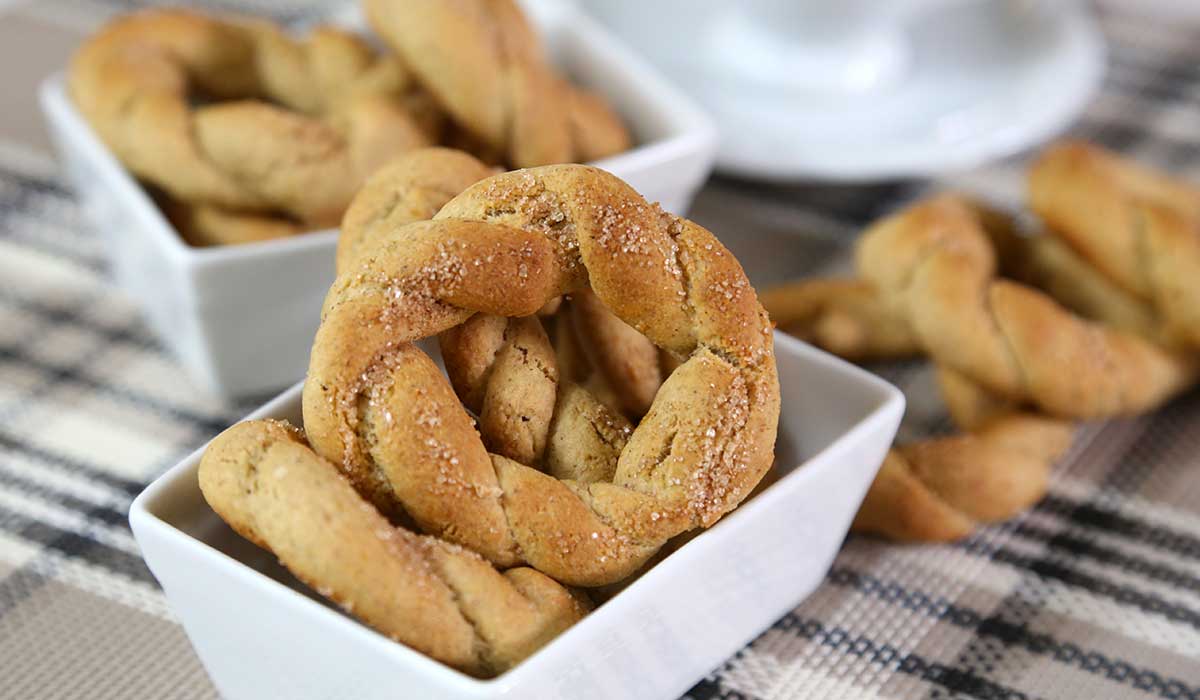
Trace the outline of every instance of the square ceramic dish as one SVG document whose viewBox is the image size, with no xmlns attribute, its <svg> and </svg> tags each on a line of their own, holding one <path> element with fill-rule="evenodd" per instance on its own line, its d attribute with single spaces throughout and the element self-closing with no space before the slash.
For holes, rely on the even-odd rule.
<svg viewBox="0 0 1200 700">
<path fill-rule="evenodd" d="M 699 534 L 605 604 L 516 667 L 490 681 L 471 678 L 375 632 L 312 595 L 275 562 L 274 557 L 236 536 L 206 504 L 196 482 L 199 450 L 151 484 L 131 505 L 130 521 L 142 552 L 222 696 L 231 700 L 283 697 L 298 700 L 335 697 L 472 699 L 491 698 L 674 699 L 796 605 L 821 582 L 841 544 L 852 519 L 893 438 L 904 409 L 903 395 L 885 381 L 799 341 L 776 333 L 777 358 L 782 388 L 782 412 L 775 467 L 778 479 L 707 531 Z M 300 386 L 295 386 L 250 416 L 301 421 Z"/>
<path fill-rule="evenodd" d="M 152 326 L 197 382 L 222 395 L 250 395 L 284 386 L 303 377 L 324 296 L 334 277 L 335 229 L 285 239 L 235 246 L 196 248 L 185 244 L 144 190 L 97 137 L 67 96 L 62 74 L 46 79 L 39 94 L 51 135 L 68 176 L 84 203 L 86 213 L 104 238 L 116 282 L 142 305 Z M 595 163 L 629 182 L 637 190 L 675 213 L 684 213 L 711 168 L 716 142 L 715 131 L 705 116 L 643 61 L 569 6 L 532 1 L 526 4 L 557 65 L 577 81 L 606 95 L 631 127 L 638 147 Z"/>
</svg>

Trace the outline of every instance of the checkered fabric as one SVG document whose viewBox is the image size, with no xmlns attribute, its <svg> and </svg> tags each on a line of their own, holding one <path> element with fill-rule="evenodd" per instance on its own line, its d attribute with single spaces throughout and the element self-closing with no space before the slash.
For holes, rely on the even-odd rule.
<svg viewBox="0 0 1200 700">
<path fill-rule="evenodd" d="M 898 546 L 851 536 L 824 583 L 812 596 L 693 688 L 688 698 L 1200 698 L 1200 394 L 1192 392 L 1152 416 L 1087 427 L 1053 478 L 1048 496 L 1024 516 L 947 546 Z M 0 696 L 16 698 L 208 698 L 216 695 L 130 535 L 128 503 L 149 481 L 257 403 L 230 404 L 196 389 L 145 326 L 134 302 L 111 285 L 99 241 L 42 142 L 0 136 Z M 866 188 L 772 186 L 718 178 L 705 187 L 692 212 L 695 219 L 725 237 L 758 284 L 844 268 L 851 236 L 867 221 L 935 188 L 968 189 L 1007 205 L 1020 202 L 1022 162 L 1018 159 L 939 182 L 905 182 Z M 1195 107 L 1200 91 L 1200 27 L 1105 13 L 1102 19 L 1111 44 L 1111 68 L 1103 90 L 1075 132 L 1200 182 L 1200 134 Z M 144 3 L 109 0 L 0 2 L 0 54 L 7 72 L 23 70 L 3 32 L 19 25 L 22 40 L 31 47 L 84 33 L 110 14 Z M 914 437 L 947 429 L 926 365 L 907 363 L 874 368 L 906 391 L 911 405 L 901 436 Z M 302 21 L 320 10 L 317 1 L 221 0 L 209 4 Z"/>
</svg>

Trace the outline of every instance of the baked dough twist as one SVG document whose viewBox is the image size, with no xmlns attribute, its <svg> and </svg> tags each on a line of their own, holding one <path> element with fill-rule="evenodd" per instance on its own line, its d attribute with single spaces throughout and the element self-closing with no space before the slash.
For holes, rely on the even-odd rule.
<svg viewBox="0 0 1200 700">
<path fill-rule="evenodd" d="M 479 430 L 487 450 L 526 465 L 540 465 L 547 444 L 555 408 L 559 381 L 553 348 L 538 318 L 531 316 L 509 319 L 502 316 L 480 313 L 442 334 L 439 341 L 450 381 L 465 406 L 478 416 Z"/>
<path fill-rule="evenodd" d="M 1030 206 L 1058 236 L 1062 238 L 1090 264 L 1129 293 L 1149 304 L 1161 318 L 1166 338 L 1172 345 L 1195 348 L 1200 344 L 1200 188 L 1138 166 L 1100 148 L 1080 142 L 1066 142 L 1046 150 L 1032 166 L 1029 177 Z"/>
<path fill-rule="evenodd" d="M 479 313 L 461 325 L 444 332 L 439 338 L 443 357 L 451 383 L 465 405 L 479 417 L 479 431 L 487 450 L 526 465 L 539 466 L 556 478 L 588 482 L 613 480 L 619 458 L 633 427 L 620 413 L 614 412 L 584 388 L 560 375 L 556 353 L 539 321 L 530 317 L 510 319 Z"/>
<path fill-rule="evenodd" d="M 1067 422 L 1024 413 L 1002 416 L 981 426 L 974 432 L 899 445 L 890 449 L 852 525 L 854 531 L 877 534 L 899 541 L 951 541 L 967 536 L 980 523 L 1004 521 L 1040 500 L 1046 491 L 1050 467 L 1070 446 L 1073 429 Z"/>
<path fill-rule="evenodd" d="M 1136 413 L 1155 407 L 1191 383 L 1191 364 L 1138 336 L 1079 318 L 1039 291 L 1009 280 L 997 279 L 995 251 L 970 205 L 953 196 L 942 196 L 908 208 L 871 226 L 859 241 L 855 254 L 859 271 L 894 308 L 935 362 L 959 373 L 999 397 L 1035 406 L 1050 415 L 1067 418 L 1099 418 Z"/>
<path fill-rule="evenodd" d="M 277 421 L 250 421 L 237 424 L 219 435 L 206 450 L 199 465 L 199 484 L 208 503 L 239 535 L 273 552 L 296 577 L 380 632 L 463 671 L 480 676 L 494 675 L 512 666 L 582 617 L 589 607 L 586 599 L 531 568 L 521 567 L 500 573 L 479 555 L 455 545 L 394 526 L 361 498 L 333 465 L 312 452 L 299 430 Z"/>
<path fill-rule="evenodd" d="M 856 518 L 853 529 L 899 540 L 953 540 L 967 535 L 977 523 L 1004 520 L 1031 505 L 1044 493 L 1050 469 L 1070 445 L 1072 428 L 1068 421 L 1021 412 L 1028 403 L 1072 415 L 1149 409 L 1187 385 L 1194 376 L 1194 364 L 1185 356 L 1158 348 L 1171 333 L 1152 308 L 1113 283 L 1054 236 L 1019 236 L 1011 219 L 978 204 L 947 196 L 915 206 L 874 226 L 858 245 L 860 272 L 873 265 L 873 281 L 849 279 L 809 279 L 782 286 L 763 295 L 764 303 L 779 325 L 835 353 L 856 360 L 889 359 L 928 352 L 937 364 L 937 380 L 952 419 L 969 433 L 902 444 L 891 449 Z M 995 392 L 975 363 L 1004 359 L 1011 352 L 1020 390 Z M 1069 365 L 1088 341 L 1096 341 L 1091 349 L 1107 362 L 1135 362 L 1115 377 L 1104 376 L 1105 363 Z M 1009 275 L 1044 290 L 1068 308 L 1105 326 L 1081 320 L 1030 289 L 992 279 L 997 263 Z M 1056 369 L 1066 375 L 1084 372 L 1072 381 L 1045 381 Z M 1076 398 L 1084 402 L 1078 410 L 1061 410 Z M 1141 376 L 1151 384 L 1131 390 Z M 1039 348 L 1039 332 L 1052 342 Z M 1025 342 L 1011 343 L 1008 332 Z"/>
<path fill-rule="evenodd" d="M 327 296 L 303 394 L 305 426 L 315 451 L 341 466 L 360 491 L 385 510 L 399 505 L 422 529 L 475 550 L 500 567 L 526 563 L 567 584 L 594 586 L 614 582 L 633 571 L 669 538 L 691 528 L 711 525 L 748 494 L 770 466 L 779 410 L 779 390 L 769 322 L 737 261 L 707 230 L 652 206 L 616 177 L 588 166 L 562 165 L 497 175 L 474 185 L 444 206 L 433 220 L 400 227 L 358 258 L 358 265 L 340 275 Z M 506 457 L 489 454 L 457 396 L 435 364 L 411 342 L 457 327 L 478 313 L 507 317 L 531 316 L 555 297 L 588 286 L 610 310 L 661 347 L 686 359 L 661 386 L 650 409 L 620 451 L 612 481 L 562 481 Z"/>
<path fill-rule="evenodd" d="M 225 21 L 181 10 L 147 10 L 116 19 L 87 40 L 71 60 L 68 78 L 71 97 L 105 143 L 133 173 L 189 205 L 210 206 L 246 212 L 283 213 L 311 227 L 335 223 L 368 174 L 390 158 L 414 146 L 429 144 L 429 137 L 410 115 L 403 99 L 411 79 L 395 57 L 380 57 L 360 39 L 335 29 L 318 29 L 304 43 L 292 40 L 271 24 L 249 20 Z M 215 104 L 193 104 L 197 96 L 217 100 Z M 251 228 L 251 236 L 268 235 L 260 228 Z M 253 219 L 241 223 L 254 227 Z"/>
<path fill-rule="evenodd" d="M 857 279 L 831 277 L 802 279 L 768 289 L 760 297 L 772 320 L 784 331 L 841 357 L 858 362 L 874 360 L 895 359 L 922 354 L 920 344 L 907 322 L 882 298 L 870 283 Z"/>
<path fill-rule="evenodd" d="M 440 335 L 442 354 L 452 382 L 463 401 L 480 419 L 480 430 L 488 449 L 526 464 L 541 464 L 552 476 L 590 481 L 611 480 L 618 456 L 632 428 L 624 418 L 613 413 L 583 389 L 566 384 L 556 398 L 555 361 L 545 359 L 533 366 L 538 357 L 555 352 L 540 325 L 529 318 L 511 320 L 480 314 Z M 432 218 L 446 202 L 475 182 L 494 173 L 467 153 L 443 148 L 425 148 L 408 152 L 374 174 L 355 199 L 344 218 L 344 230 L 338 241 L 338 272 L 354 268 L 356 257 L 403 224 Z M 620 324 L 640 345 L 650 349 L 655 377 L 659 371 L 657 350 L 648 339 L 622 323 L 584 289 L 572 294 L 578 302 L 584 295 L 593 300 L 592 316 L 600 316 L 605 325 Z M 612 353 L 628 353 L 628 344 L 607 343 L 606 333 L 589 339 Z M 557 299 L 539 310 L 539 315 L 553 316 L 561 307 Z M 650 400 L 660 382 L 654 384 Z"/>
<path fill-rule="evenodd" d="M 631 140 L 621 121 L 601 97 L 575 88 L 555 73 L 546 60 L 539 39 L 513 0 L 408 0 L 402 3 L 389 0 L 367 0 L 364 5 L 369 24 L 399 55 L 457 123 L 500 154 L 515 168 L 557 163 L 591 161 L 628 149 Z"/>
<path fill-rule="evenodd" d="M 261 214 L 240 212 L 206 204 L 189 204 L 163 196 L 158 200 L 164 214 L 185 241 L 193 246 L 230 245 L 252 243 L 286 237 L 302 233 L 307 227 L 290 218 Z"/>
<path fill-rule="evenodd" d="M 977 202 L 965 201 L 978 217 L 994 248 L 1000 271 L 1009 278 L 1037 288 L 1080 316 L 1142 337 L 1166 348 L 1172 344 L 1171 328 L 1149 303 L 1127 292 L 1093 266 L 1059 238 L 1045 232 L 1019 233 L 1012 219 Z M 856 278 L 814 277 L 779 285 L 761 294 L 762 303 L 780 328 L 844 358 L 857 361 L 898 359 L 922 354 L 919 340 L 893 304 L 889 304 L 870 283 Z"/>
<path fill-rule="evenodd" d="M 432 147 L 415 149 L 398 157 L 374 173 L 355 196 L 344 214 L 336 252 L 336 271 L 340 274 L 352 268 L 361 253 L 372 249 L 391 232 L 403 225 L 432 218 L 441 207 L 472 184 L 492 175 L 494 171 L 469 154 L 449 148 Z"/>
<path fill-rule="evenodd" d="M 945 404 L 956 425 L 967 433 L 900 444 L 890 449 L 853 523 L 853 531 L 880 535 L 898 541 L 952 541 L 966 536 L 980 523 L 1003 521 L 1029 507 L 1044 495 L 1051 467 L 1070 446 L 1073 429 L 1069 422 L 1021 412 L 1019 403 L 997 397 L 955 370 L 938 365 L 937 378 Z M 911 329 L 868 283 L 853 279 L 817 278 L 784 285 L 762 295 L 765 307 L 782 328 L 841 356 L 858 361 L 892 359 L 920 354 L 921 349 Z"/>
<path fill-rule="evenodd" d="M 664 379 L 661 359 L 663 354 L 649 339 L 615 315 L 590 290 L 582 290 L 572 296 L 569 310 L 579 345 L 598 382 L 603 382 L 604 391 L 611 392 L 617 410 L 632 418 L 640 418 L 648 411 Z"/>
</svg>

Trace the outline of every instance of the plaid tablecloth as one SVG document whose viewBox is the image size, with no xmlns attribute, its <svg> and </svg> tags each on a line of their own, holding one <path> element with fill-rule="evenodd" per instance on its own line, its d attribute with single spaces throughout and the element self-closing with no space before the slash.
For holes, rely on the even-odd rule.
<svg viewBox="0 0 1200 700">
<path fill-rule="evenodd" d="M 108 14 L 143 4 L 116 0 L 0 2 L 0 441 L 0 696 L 15 698 L 207 698 L 214 690 L 140 557 L 126 520 L 129 501 L 148 481 L 252 407 L 207 396 L 190 383 L 141 321 L 135 304 L 111 286 L 97 238 L 54 166 L 31 95 L 38 79 L 63 65 L 70 47 Z M 1200 698 L 1200 394 L 1193 392 L 1152 416 L 1088 427 L 1052 479 L 1049 496 L 1026 515 L 951 546 L 898 546 L 851 536 L 821 589 L 690 691 L 690 698 Z M 848 242 L 862 223 L 934 188 L 968 189 L 1008 205 L 1020 201 L 1022 162 L 1018 159 L 939 182 L 903 182 L 871 188 L 785 187 L 716 178 L 705 188 L 692 216 L 728 240 L 758 284 L 844 267 Z M 1200 26 L 1107 13 L 1102 17 L 1112 47 L 1108 81 L 1075 132 L 1200 182 Z M 910 411 L 902 431 L 908 438 L 947 428 L 926 367 L 912 363 L 877 368 L 910 396 Z M 208 3 L 298 20 L 319 11 L 316 1 L 224 0 Z"/>
</svg>

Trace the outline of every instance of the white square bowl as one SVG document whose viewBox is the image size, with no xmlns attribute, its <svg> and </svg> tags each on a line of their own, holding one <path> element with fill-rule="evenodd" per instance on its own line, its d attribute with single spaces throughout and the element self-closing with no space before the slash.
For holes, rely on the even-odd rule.
<svg viewBox="0 0 1200 700">
<path fill-rule="evenodd" d="M 323 298 L 333 279 L 337 230 L 315 232 L 289 238 L 235 246 L 196 248 L 185 243 L 144 190 L 103 144 L 69 99 L 62 74 L 44 80 L 39 95 L 51 136 L 67 175 L 84 202 L 85 212 L 104 238 L 115 280 L 143 306 L 152 327 L 198 383 L 219 394 L 230 396 L 260 394 L 303 377 Z M 716 132 L 706 117 L 655 71 L 584 16 L 568 6 L 532 1 L 526 4 L 557 65 L 578 82 L 606 95 L 633 131 L 638 147 L 595 163 L 621 177 L 649 199 L 682 215 L 710 171 L 716 145 Z"/>
<path fill-rule="evenodd" d="M 623 700 L 675 698 L 777 620 L 819 585 L 838 551 L 852 519 L 893 438 L 904 409 L 903 394 L 883 380 L 797 340 L 776 333 L 776 349 L 782 389 L 782 413 L 776 453 L 778 480 L 669 556 L 620 593 L 516 667 L 491 680 L 474 679 L 384 637 L 316 598 L 276 563 L 273 556 L 240 538 L 207 506 L 197 484 L 200 450 L 148 486 L 131 505 L 130 520 L 142 552 L 220 693 L 230 700 L 276 697 L 303 700 L 322 698 L 521 698 L 619 698 Z M 301 421 L 300 386 L 295 386 L 251 415 Z"/>
</svg>

